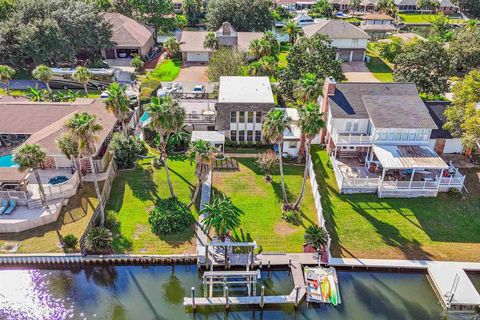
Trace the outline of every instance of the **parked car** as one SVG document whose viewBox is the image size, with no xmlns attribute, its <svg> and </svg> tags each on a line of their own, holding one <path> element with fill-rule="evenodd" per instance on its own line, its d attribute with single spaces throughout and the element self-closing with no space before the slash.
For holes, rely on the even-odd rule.
<svg viewBox="0 0 480 320">
<path fill-rule="evenodd" d="M 195 85 L 194 89 L 193 87 L 192 93 L 193 93 L 195 97 L 199 97 L 203 96 L 204 92 L 205 94 L 205 89 L 204 85 Z"/>
<path fill-rule="evenodd" d="M 131 103 L 137 102 L 137 93 L 134 93 L 136 92 L 130 90 L 126 90 L 125 93 L 128 97 Z M 109 96 L 109 92 L 107 91 L 103 91 L 102 93 L 101 91 L 100 98 L 103 99 L 107 99 Z"/>
<path fill-rule="evenodd" d="M 183 90 L 183 84 L 178 82 L 174 82 L 166 85 L 160 89 L 158 90 L 157 95 L 159 97 L 171 95 L 173 95 L 177 93 L 181 93 Z"/>
</svg>

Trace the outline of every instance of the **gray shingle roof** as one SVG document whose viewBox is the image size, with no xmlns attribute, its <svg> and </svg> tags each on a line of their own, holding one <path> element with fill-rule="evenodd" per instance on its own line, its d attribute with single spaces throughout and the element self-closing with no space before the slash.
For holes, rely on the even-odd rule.
<svg viewBox="0 0 480 320">
<path fill-rule="evenodd" d="M 372 123 L 377 128 L 419 128 L 436 129 L 437 127 L 431 117 L 425 105 L 418 95 L 404 96 L 382 95 L 364 95 L 362 98 Z"/>
<path fill-rule="evenodd" d="M 345 83 L 338 83 L 336 86 L 335 94 L 328 99 L 333 118 L 365 119 L 370 118 L 369 110 L 367 110 L 366 103 L 363 98 L 366 97 L 371 97 L 368 102 L 375 100 L 375 96 L 388 97 L 383 105 L 392 114 L 391 118 L 400 118 L 409 117 L 408 113 L 417 110 L 419 106 L 423 106 L 423 111 L 419 111 L 422 115 L 422 119 L 427 118 L 431 120 L 425 120 L 425 124 L 432 128 L 437 128 L 428 114 L 428 111 L 423 102 L 419 97 L 415 84 L 411 83 L 371 83 L 347 82 Z M 402 105 L 405 100 L 411 102 L 407 105 L 413 109 L 408 108 L 404 111 Z M 395 120 L 388 120 L 387 125 L 393 125 Z M 414 122 L 416 128 L 422 128 L 422 126 L 417 127 L 417 118 Z M 374 105 L 371 110 L 375 109 Z"/>
<path fill-rule="evenodd" d="M 431 139 L 438 139 L 436 138 L 445 139 L 449 139 L 454 138 L 449 131 L 443 128 L 444 123 L 445 125 L 446 119 L 444 113 L 446 109 L 450 106 L 450 102 L 425 102 L 431 117 L 435 123 L 437 128 L 432 130 Z"/>
<path fill-rule="evenodd" d="M 359 28 L 349 23 L 342 20 L 335 19 L 333 20 L 322 20 L 313 24 L 308 25 L 303 27 L 303 32 L 308 39 L 318 33 L 324 34 L 333 39 L 370 39 L 369 35 L 363 31 Z"/>
<path fill-rule="evenodd" d="M 104 13 L 104 19 L 109 22 L 112 26 L 112 36 L 111 40 L 115 43 L 117 47 L 141 47 L 145 45 L 153 36 L 153 31 L 146 26 L 130 18 L 118 13 Z"/>
</svg>

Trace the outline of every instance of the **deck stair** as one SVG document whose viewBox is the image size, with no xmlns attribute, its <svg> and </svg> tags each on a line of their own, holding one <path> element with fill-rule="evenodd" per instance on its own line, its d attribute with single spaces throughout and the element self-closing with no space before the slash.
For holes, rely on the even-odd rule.
<svg viewBox="0 0 480 320">
<path fill-rule="evenodd" d="M 28 199 L 27 205 L 28 209 L 35 209 L 40 208 L 42 207 L 42 203 L 41 199 L 30 199 L 29 201 Z"/>
</svg>

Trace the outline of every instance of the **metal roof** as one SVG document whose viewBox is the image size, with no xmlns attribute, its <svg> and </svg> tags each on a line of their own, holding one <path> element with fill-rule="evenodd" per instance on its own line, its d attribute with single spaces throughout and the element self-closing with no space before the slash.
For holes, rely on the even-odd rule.
<svg viewBox="0 0 480 320">
<path fill-rule="evenodd" d="M 225 141 L 225 136 L 222 132 L 218 131 L 193 131 L 192 133 L 191 140 L 192 142 L 201 140 L 212 143 L 222 143 L 222 145 Z"/>
<path fill-rule="evenodd" d="M 376 156 L 384 168 L 389 169 L 448 169 L 448 166 L 436 152 L 429 145 L 415 146 L 408 145 L 404 146 L 400 145 L 373 145 L 373 150 Z"/>
</svg>

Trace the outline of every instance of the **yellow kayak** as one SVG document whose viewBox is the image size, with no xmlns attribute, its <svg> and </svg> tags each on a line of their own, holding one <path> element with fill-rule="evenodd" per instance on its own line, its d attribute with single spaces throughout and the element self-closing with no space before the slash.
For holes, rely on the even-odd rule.
<svg viewBox="0 0 480 320">
<path fill-rule="evenodd" d="M 328 302 L 330 298 L 331 290 L 330 282 L 326 276 L 323 280 L 321 287 L 322 291 L 322 295 L 324 299 L 325 302 Z"/>
</svg>

